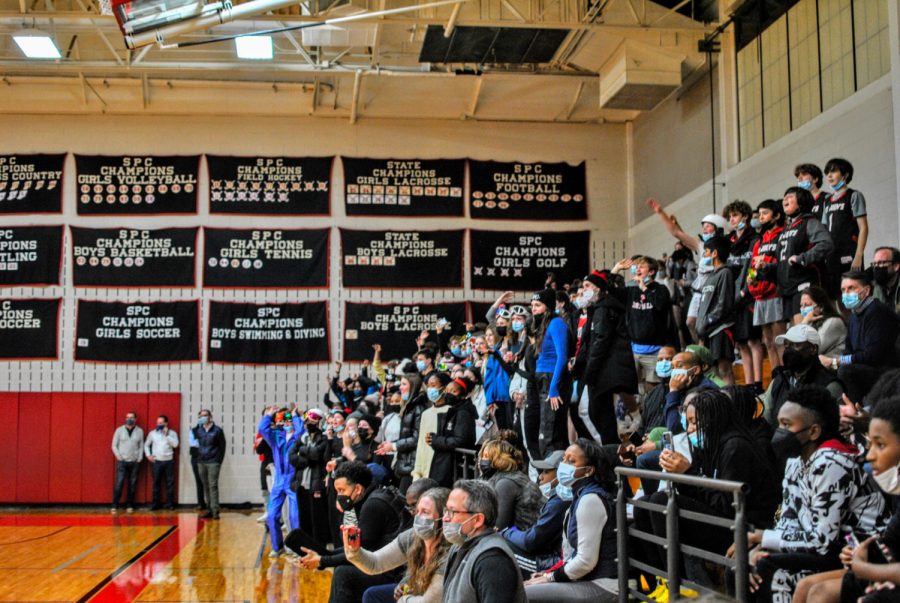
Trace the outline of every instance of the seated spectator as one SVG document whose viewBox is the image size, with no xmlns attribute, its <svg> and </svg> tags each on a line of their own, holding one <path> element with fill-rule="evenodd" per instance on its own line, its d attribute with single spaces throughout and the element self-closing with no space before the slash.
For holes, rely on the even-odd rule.
<svg viewBox="0 0 900 603">
<path fill-rule="evenodd" d="M 701 392 L 687 404 L 682 422 L 686 427 L 692 455 L 691 462 L 676 450 L 663 450 L 660 459 L 661 468 L 671 473 L 688 473 L 705 477 L 749 484 L 745 510 L 747 520 L 753 525 L 771 525 L 781 494 L 767 455 L 734 410 L 734 402 L 720 390 Z M 724 491 L 678 484 L 676 493 L 678 508 L 715 517 L 734 518 L 733 495 Z M 679 533 L 682 543 L 724 555 L 734 541 L 733 533 L 729 530 L 681 519 Z M 641 530 L 664 538 L 666 534 L 666 520 L 663 514 L 635 507 L 635 525 Z M 687 557 L 688 578 L 702 586 L 713 587 L 712 582 L 700 563 L 691 562 Z M 665 552 L 654 545 L 641 540 L 641 545 L 650 564 L 659 568 L 664 567 Z M 652 503 L 666 507 L 669 493 L 661 491 L 646 497 Z"/>
<path fill-rule="evenodd" d="M 497 513 L 497 498 L 490 485 L 480 480 L 459 480 L 455 485 L 448 498 L 443 519 L 443 536 L 452 543 L 444 571 L 444 590 L 443 601 L 450 603 L 528 603 L 514 556 L 503 538 L 493 529 Z"/>
<path fill-rule="evenodd" d="M 493 486 L 498 498 L 498 515 L 494 526 L 499 530 L 515 527 L 520 530 L 527 530 L 536 523 L 543 505 L 543 498 L 539 488 L 525 473 L 525 464 L 521 453 L 515 445 L 518 439 L 514 432 L 506 430 L 499 433 L 497 438 L 486 442 L 478 453 L 480 475 Z"/>
<path fill-rule="evenodd" d="M 681 424 L 681 418 L 680 411 L 684 403 L 684 398 L 689 390 L 698 387 L 706 387 L 712 389 L 719 389 L 717 385 L 702 374 L 698 356 L 691 352 L 682 352 L 674 356 L 672 363 L 672 374 L 669 384 L 669 392 L 666 397 L 665 414 L 665 423 L 668 430 L 675 434 L 685 431 Z"/>
<path fill-rule="evenodd" d="M 789 393 L 793 388 L 803 385 L 812 385 L 826 389 L 836 405 L 840 402 L 843 388 L 834 372 L 826 370 L 818 360 L 819 356 L 819 333 L 811 325 L 801 324 L 788 329 L 787 333 L 776 338 L 777 345 L 784 346 L 783 365 L 772 370 L 772 380 L 764 398 L 764 416 L 771 425 L 776 426 L 778 414 Z"/>
<path fill-rule="evenodd" d="M 405 565 L 407 571 L 397 584 L 389 584 L 372 587 L 365 591 L 362 599 L 363 603 L 393 602 L 404 603 L 436 603 L 442 599 L 444 566 L 451 544 L 443 536 L 441 522 L 449 493 L 448 489 L 438 487 L 427 490 L 418 500 L 412 528 L 404 531 L 388 545 L 373 553 L 361 547 L 359 538 L 350 539 L 348 527 L 343 529 L 345 550 L 348 560 L 367 575 L 380 575 Z"/>
<path fill-rule="evenodd" d="M 557 468 L 565 455 L 565 451 L 555 451 L 545 460 L 532 461 L 531 466 L 540 471 L 539 478 L 540 491 L 546 500 L 536 524 L 526 530 L 520 530 L 514 526 L 501 531 L 515 555 L 522 573 L 528 577 L 537 572 L 546 572 L 561 560 L 563 524 L 564 517 L 572 502 L 564 500 L 556 494 L 557 478 Z"/>
<path fill-rule="evenodd" d="M 900 566 L 895 562 L 900 552 L 900 512 L 896 510 L 884 531 L 860 542 L 860 547 L 845 546 L 840 555 L 844 569 L 808 576 L 799 583 L 793 601 L 814 601 L 818 603 L 838 603 L 842 601 L 859 601 L 866 603 L 894 601 L 897 596 L 883 597 L 896 592 L 895 587 L 900 584 Z M 900 398 L 896 397 L 880 398 L 873 407 L 868 435 L 872 444 L 866 458 L 871 464 L 875 480 L 885 494 L 892 496 L 900 495 Z M 886 588 L 870 588 L 879 583 Z M 867 589 L 873 591 L 867 597 Z"/>
<path fill-rule="evenodd" d="M 841 285 L 843 305 L 851 311 L 843 354 L 838 359 L 820 355 L 822 365 L 838 372 L 838 376 L 845 384 L 848 389 L 855 387 L 854 382 L 862 382 L 873 383 L 885 369 L 900 366 L 895 345 L 900 334 L 900 320 L 893 310 L 872 296 L 872 284 L 866 272 L 849 272 L 844 275 Z"/>
<path fill-rule="evenodd" d="M 565 515 L 563 560 L 554 570 L 536 574 L 524 584 L 529 603 L 544 602 L 557 603 L 562 600 L 567 602 L 596 601 L 612 603 L 617 596 L 600 585 L 602 580 L 616 577 L 618 573 L 617 560 L 615 485 L 612 465 L 597 443 L 588 439 L 580 439 L 566 449 L 564 458 L 557 470 L 557 493 L 563 500 L 572 499 L 572 505 Z"/>
<path fill-rule="evenodd" d="M 436 394 L 438 397 L 435 406 L 445 404 L 449 407 L 446 413 L 438 416 L 435 431 L 426 432 L 422 429 L 426 444 L 435 451 L 430 465 L 429 476 L 445 487 L 453 483 L 453 468 L 455 448 L 472 448 L 475 444 L 475 409 L 467 395 L 472 383 L 464 379 L 448 382 L 449 378 L 443 373 L 436 373 L 429 382 L 429 398 L 433 400 Z M 442 388 L 438 387 L 442 382 L 446 384 Z M 432 390 L 438 390 L 433 395 Z"/>
<path fill-rule="evenodd" d="M 819 354 L 833 358 L 839 357 L 843 353 L 847 327 L 843 317 L 835 308 L 833 302 L 829 299 L 825 290 L 819 287 L 809 287 L 802 292 L 800 310 L 802 318 L 801 324 L 808 324 L 817 330 L 819 334 Z"/>
<path fill-rule="evenodd" d="M 770 463 L 775 469 L 774 456 L 771 450 L 770 443 L 775 429 L 763 416 L 763 410 L 753 389 L 738 385 L 731 385 L 720 389 L 731 399 L 737 412 L 737 416 L 743 423 L 759 445 L 769 456 Z"/>
<path fill-rule="evenodd" d="M 677 351 L 671 347 L 662 347 L 657 354 L 657 360 L 655 369 L 660 385 L 652 390 L 644 397 L 640 423 L 637 429 L 631 436 L 632 443 L 638 445 L 645 441 L 649 433 L 655 428 L 665 426 L 665 412 L 666 398 L 669 391 L 669 385 L 672 372 L 672 361 Z"/>
<path fill-rule="evenodd" d="M 695 353 L 699 359 L 702 374 L 720 388 L 725 386 L 726 382 L 721 379 L 715 372 L 714 367 L 714 360 L 708 348 L 698 344 L 694 344 L 686 346 L 685 351 Z"/>
<path fill-rule="evenodd" d="M 810 574 L 841 568 L 839 553 L 844 535 L 857 531 L 871 534 L 886 527 L 887 514 L 884 497 L 857 461 L 858 450 L 840 439 L 838 409 L 829 394 L 821 387 L 803 386 L 790 391 L 778 414 L 778 428 L 771 444 L 777 457 L 787 460 L 783 486 L 782 511 L 774 529 L 758 530 L 749 534 L 750 562 L 757 569 L 750 579 L 751 587 L 763 601 L 776 600 L 791 603 L 794 590 L 800 580 Z"/>
<path fill-rule="evenodd" d="M 875 252 L 871 266 L 874 281 L 873 296 L 887 305 L 896 313 L 900 315 L 900 288 L 898 284 L 900 280 L 900 249 L 893 247 L 878 247 Z"/>
<path fill-rule="evenodd" d="M 334 473 L 334 486 L 337 492 L 337 503 L 343 513 L 343 526 L 356 526 L 359 531 L 359 546 L 368 550 L 378 550 L 389 544 L 399 534 L 400 516 L 386 496 L 374 495 L 380 489 L 372 482 L 372 471 L 359 461 L 349 461 L 339 464 Z M 300 547 L 305 554 L 298 562 L 300 568 L 311 570 L 334 567 L 329 603 L 357 603 L 367 588 L 393 582 L 394 574 L 366 575 L 350 563 L 343 548 L 337 548 L 322 555 L 307 547 Z"/>
</svg>

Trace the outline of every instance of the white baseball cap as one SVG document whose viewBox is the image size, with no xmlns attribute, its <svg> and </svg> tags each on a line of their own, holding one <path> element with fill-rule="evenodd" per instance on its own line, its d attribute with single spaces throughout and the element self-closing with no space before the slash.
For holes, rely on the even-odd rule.
<svg viewBox="0 0 900 603">
<path fill-rule="evenodd" d="M 820 343 L 820 337 L 817 330 L 813 327 L 807 324 L 800 324 L 790 328 L 784 335 L 780 335 L 776 337 L 775 342 L 778 345 L 783 345 L 787 341 L 795 343 L 801 343 L 806 342 L 814 344 L 818 346 Z"/>
</svg>

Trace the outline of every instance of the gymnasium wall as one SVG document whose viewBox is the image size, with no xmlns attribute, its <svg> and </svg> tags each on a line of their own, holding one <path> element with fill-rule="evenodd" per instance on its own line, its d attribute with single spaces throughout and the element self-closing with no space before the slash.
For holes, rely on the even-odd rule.
<svg viewBox="0 0 900 603">
<path fill-rule="evenodd" d="M 829 158 L 844 157 L 854 165 L 855 173 L 851 186 L 866 196 L 870 233 L 865 256 L 866 262 L 870 262 L 876 246 L 899 244 L 894 130 L 890 73 L 834 106 L 729 170 L 724 178 L 727 185 L 717 190 L 716 212 L 720 214 L 725 203 L 741 198 L 754 206 L 766 198 L 782 199 L 785 189 L 796 184 L 792 169 L 799 163 L 812 162 L 823 168 Z M 699 232 L 699 219 L 713 211 L 711 180 L 707 179 L 694 189 L 669 204 L 665 210 L 676 217 L 687 232 L 693 234 Z M 630 253 L 644 252 L 658 257 L 664 252 L 671 253 L 674 241 L 655 214 L 631 226 L 629 240 Z M 696 170 L 709 174 L 709 162 L 707 157 L 696 157 Z M 681 155 L 685 149 L 678 146 L 669 148 L 672 155 Z M 635 192 L 635 205 L 646 201 Z M 696 135 L 708 136 L 708 131 Z"/>
<path fill-rule="evenodd" d="M 0 216 L 0 225 L 65 224 L 98 228 L 137 225 L 147 228 L 196 225 L 239 228 L 309 228 L 340 227 L 418 230 L 477 228 L 537 233 L 560 230 L 592 230 L 592 265 L 608 264 L 624 254 L 627 223 L 625 125 L 583 125 L 403 120 L 362 120 L 355 125 L 336 119 L 235 118 L 231 117 L 59 116 L 0 115 L 0 153 L 68 152 L 86 154 L 197 154 L 288 156 L 336 155 L 416 159 L 465 157 L 504 161 L 587 162 L 588 222 L 572 223 L 491 222 L 441 218 L 348 220 L 344 215 L 342 186 L 333 186 L 331 217 L 310 218 L 209 216 L 205 161 L 201 166 L 199 216 L 110 217 L 102 218 L 78 217 L 75 212 L 74 160 L 67 158 L 63 216 Z M 3 289 L 3 297 L 64 297 L 60 323 L 60 360 L 56 362 L 0 362 L 0 389 L 15 392 L 179 393 L 182 397 L 182 426 L 192 425 L 200 408 L 208 408 L 228 436 L 228 451 L 221 477 L 223 503 L 260 502 L 258 462 L 252 451 L 253 437 L 264 405 L 298 403 L 301 409 L 322 404 L 326 376 L 334 364 L 256 367 L 213 364 L 139 365 L 86 364 L 73 362 L 76 299 L 110 301 L 201 300 L 204 342 L 206 338 L 206 313 L 209 301 L 274 302 L 328 301 L 332 359 L 341 359 L 343 301 L 383 302 L 493 300 L 500 292 L 473 291 L 469 288 L 443 291 L 342 290 L 337 231 L 331 232 L 330 288 L 326 290 L 79 289 L 71 287 L 71 251 L 68 231 L 61 287 Z M 181 450 L 179 502 L 195 502 L 195 487 L 185 443 Z M 110 443 L 114 429 L 105 423 L 92 429 L 92 437 Z M 340 161 L 336 161 L 332 181 L 339 184 L 343 177 Z M 122 423 L 125 414 L 116 409 L 115 425 Z"/>
</svg>

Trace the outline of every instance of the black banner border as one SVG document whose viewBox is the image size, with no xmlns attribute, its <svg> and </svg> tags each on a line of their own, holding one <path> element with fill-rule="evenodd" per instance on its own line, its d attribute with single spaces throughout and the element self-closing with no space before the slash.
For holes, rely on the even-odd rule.
<svg viewBox="0 0 900 603">
<path fill-rule="evenodd" d="M 344 201 L 345 217 L 352 218 L 376 218 L 391 219 L 395 218 L 406 219 L 457 218 L 468 219 L 468 209 L 469 176 L 468 157 L 446 157 L 432 158 L 400 159 L 392 157 L 385 158 L 375 157 L 352 157 L 340 155 L 343 176 L 342 185 L 342 190 Z M 386 161 L 463 161 L 463 194 L 462 198 L 463 210 L 461 215 L 448 214 L 442 215 L 396 215 L 374 214 L 355 214 L 351 216 L 346 214 L 346 194 L 347 178 L 344 163 L 345 158 L 353 160 Z"/>
<path fill-rule="evenodd" d="M 331 364 L 333 356 L 332 354 L 330 320 L 329 305 L 329 300 L 309 300 L 302 302 L 266 302 L 260 303 L 252 302 L 224 301 L 209 299 L 207 319 L 211 316 L 211 305 L 213 302 L 223 304 L 232 304 L 264 306 L 269 305 L 305 305 L 311 303 L 325 303 L 325 323 L 327 331 L 328 360 L 324 361 L 293 363 L 249 363 L 218 361 L 213 361 L 208 359 L 208 348 L 204 348 L 206 355 L 205 363 L 209 364 L 235 366 L 252 366 L 257 367 L 280 366 L 301 366 L 325 364 Z M 208 332 L 206 338 L 207 343 L 211 340 Z"/>
<path fill-rule="evenodd" d="M 465 228 L 444 230 L 398 230 L 394 229 L 380 230 L 376 230 L 360 229 L 337 227 L 340 240 L 340 253 L 341 285 L 343 289 L 354 290 L 395 290 L 399 291 L 420 290 L 420 287 L 367 287 L 351 286 L 344 284 L 344 274 L 343 270 L 344 266 L 343 239 L 340 232 L 345 230 L 359 232 L 410 232 L 421 233 L 446 232 L 463 231 L 463 239 L 460 251 L 462 260 L 461 265 L 461 286 L 457 287 L 436 287 L 431 289 L 455 291 L 461 290 L 465 288 L 465 282 L 466 264 L 465 259 L 466 243 L 469 229 Z M 439 303 L 450 303 L 448 302 L 436 302 Z"/>
<path fill-rule="evenodd" d="M 63 298 L 38 298 L 33 297 L 29 298 L 0 298 L 0 302 L 4 299 L 11 301 L 44 301 L 57 300 L 57 317 L 55 339 L 56 356 L 51 358 L 36 357 L 32 358 L 0 358 L 0 362 L 21 362 L 44 361 L 59 361 L 60 347 L 60 317 L 62 308 Z"/>
<path fill-rule="evenodd" d="M 219 227 L 201 226 L 204 231 L 203 268 L 203 282 L 201 286 L 202 289 L 216 290 L 235 290 L 254 291 L 277 290 L 326 290 L 330 288 L 330 251 L 332 228 L 328 226 L 324 228 L 250 228 L 252 229 Z M 205 233 L 206 229 L 215 230 L 244 231 L 272 231 L 276 230 L 285 231 L 327 231 L 327 237 L 326 284 L 320 287 L 234 287 L 206 286 L 205 282 L 205 271 L 206 265 L 205 246 L 206 240 Z"/>
<path fill-rule="evenodd" d="M 194 364 L 203 362 L 203 342 L 201 306 L 201 299 L 175 300 L 159 300 L 147 302 L 139 300 L 131 301 L 119 301 L 93 300 L 78 298 L 76 297 L 76 307 L 75 326 L 73 346 L 73 361 L 89 364 L 109 364 L 133 366 L 167 365 L 180 364 Z M 78 360 L 75 356 L 77 350 L 78 338 L 77 333 L 79 304 L 81 301 L 111 304 L 115 303 L 132 304 L 148 304 L 165 303 L 194 302 L 197 306 L 199 359 L 195 360 L 168 361 L 162 362 L 120 362 L 97 360 Z"/>
<path fill-rule="evenodd" d="M 66 165 L 70 152 L 67 151 L 62 153 L 63 157 L 62 173 L 60 178 L 59 191 L 60 196 L 59 201 L 60 210 L 57 212 L 16 212 L 10 213 L 0 212 L 0 216 L 44 215 L 62 215 L 64 212 L 64 204 L 65 198 L 64 189 L 64 185 L 66 177 Z M 4 154 L 7 156 L 26 157 L 42 155 L 56 155 L 60 153 L 51 153 L 27 153 L 23 154 L 15 153 Z"/>
<path fill-rule="evenodd" d="M 332 161 L 329 171 L 328 214 L 317 214 L 267 213 L 263 214 L 259 213 L 215 212 L 213 210 L 211 195 L 208 195 L 208 214 L 218 216 L 222 215 L 259 217 L 272 216 L 303 217 L 317 217 L 321 218 L 332 217 L 332 208 L 334 184 L 334 165 L 338 157 L 337 154 L 330 156 Z M 305 156 L 301 157 L 293 156 L 282 156 L 276 157 L 251 155 L 247 156 L 241 155 L 222 155 L 212 154 L 213 157 L 223 157 L 235 159 L 251 159 L 255 158 L 270 159 L 322 159 L 330 157 L 326 155 L 320 156 Z M 206 173 L 207 185 L 207 191 L 210 191 L 209 181 L 211 180 L 210 176 L 208 158 L 209 154 L 204 153 L 202 156 L 206 163 L 207 169 Z"/>
<path fill-rule="evenodd" d="M 588 251 L 589 255 L 588 266 L 590 266 L 590 257 L 592 240 L 591 233 L 591 229 L 586 230 L 566 231 L 547 231 L 547 234 L 571 234 L 588 233 Z M 472 249 L 471 247 L 473 238 L 470 230 L 477 230 L 481 232 L 492 232 L 511 233 L 527 235 L 534 233 L 515 231 L 495 231 L 475 229 L 467 229 L 469 231 L 469 247 L 470 269 L 471 271 Z M 473 287 L 470 277 L 470 289 L 473 291 L 490 291 L 494 292 L 499 291 L 507 291 L 510 289 L 488 289 Z M 532 290 L 517 290 L 513 289 L 514 294 Z"/>
<path fill-rule="evenodd" d="M 468 320 L 470 312 L 470 305 L 468 300 L 454 300 L 439 302 L 418 303 L 414 302 L 400 302 L 378 303 L 359 302 L 344 300 L 343 314 L 344 318 L 343 330 L 341 332 L 341 364 L 361 364 L 365 361 L 349 360 L 345 360 L 346 348 L 346 344 L 345 346 L 348 315 L 347 306 L 350 304 L 359 305 L 382 306 L 411 305 L 426 306 L 431 306 L 460 303 L 465 305 L 465 315 Z"/>
<path fill-rule="evenodd" d="M 197 289 L 197 261 L 199 250 L 198 243 L 201 226 L 187 227 L 140 228 L 128 227 L 93 228 L 69 224 L 71 245 L 73 253 L 72 270 L 72 287 L 76 289 L 90 288 L 105 289 L 162 289 L 166 290 L 171 289 Z M 101 285 L 76 285 L 74 282 L 74 271 L 75 267 L 74 254 L 74 235 L 70 232 L 75 228 L 83 230 L 148 230 L 152 231 L 159 230 L 170 230 L 174 229 L 181 230 L 197 229 L 195 236 L 194 247 L 195 251 L 194 262 L 194 275 L 193 284 L 189 286 L 164 286 L 151 285 L 131 286 L 127 285 L 123 286 Z"/>
<path fill-rule="evenodd" d="M 112 212 L 104 214 L 83 214 L 78 211 L 78 187 L 77 176 L 78 174 L 76 157 L 141 157 L 143 155 L 134 154 L 114 155 L 96 154 L 92 155 L 71 153 L 76 163 L 75 169 L 76 179 L 75 183 L 76 193 L 76 216 L 87 218 L 101 218 L 113 216 L 121 216 L 131 218 L 144 218 L 162 216 L 199 216 L 200 192 L 200 171 L 203 155 L 202 153 L 197 154 L 197 185 L 195 193 L 195 210 L 192 212 L 168 213 L 124 213 Z M 142 157 L 179 157 L 184 158 L 192 157 L 195 155 L 163 155 L 147 154 Z"/>
</svg>

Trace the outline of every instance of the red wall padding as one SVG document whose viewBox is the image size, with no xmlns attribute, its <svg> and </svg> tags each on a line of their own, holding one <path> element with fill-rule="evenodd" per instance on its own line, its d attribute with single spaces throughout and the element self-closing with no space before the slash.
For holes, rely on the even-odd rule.
<svg viewBox="0 0 900 603">
<path fill-rule="evenodd" d="M 0 503 L 92 503 L 111 504 L 116 472 L 116 462 L 111 450 L 112 437 L 116 428 L 123 424 L 126 412 L 133 411 L 145 435 L 155 428 L 157 415 L 168 415 L 170 427 L 180 434 L 181 394 L 87 393 L 56 392 L 52 393 L 16 392 L 0 392 L 0 424 L 10 428 L 0 440 Z M 152 495 L 152 481 L 148 462 L 141 464 L 136 503 L 149 502 Z"/>
<path fill-rule="evenodd" d="M 82 478 L 83 406 L 84 393 L 60 393 L 51 394 L 50 465 L 50 474 L 52 478 L 49 491 L 49 503 L 80 503 L 82 498 Z"/>
<path fill-rule="evenodd" d="M 82 492 L 81 503 L 104 503 L 111 504 L 116 468 L 116 462 L 111 450 L 112 439 L 115 428 L 124 422 L 124 416 L 119 419 L 116 415 L 116 395 L 112 393 L 84 393 L 83 410 L 82 481 Z"/>
<path fill-rule="evenodd" d="M 0 503 L 14 503 L 16 499 L 17 467 L 18 410 L 19 396 L 18 392 L 0 392 L 0 425 L 4 425 L 4 436 L 0 438 L 0 459 L 4 459 L 0 464 Z"/>
<path fill-rule="evenodd" d="M 19 401 L 16 499 L 16 503 L 49 503 L 50 463 L 50 434 L 51 426 L 49 422 L 52 397 L 51 393 L 19 392 Z"/>
</svg>

